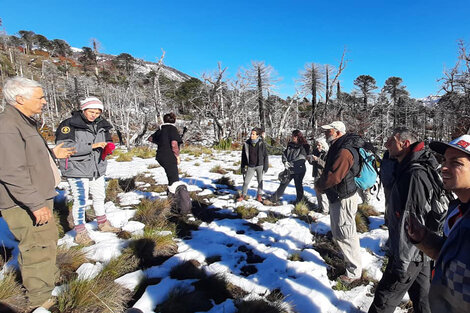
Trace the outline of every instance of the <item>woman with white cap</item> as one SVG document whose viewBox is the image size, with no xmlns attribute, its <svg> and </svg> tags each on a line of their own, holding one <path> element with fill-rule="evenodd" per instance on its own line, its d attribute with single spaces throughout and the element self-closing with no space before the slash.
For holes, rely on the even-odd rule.
<svg viewBox="0 0 470 313">
<path fill-rule="evenodd" d="M 84 245 L 94 244 L 85 227 L 85 210 L 88 205 L 88 197 L 90 193 L 93 199 L 93 206 L 96 216 L 99 230 L 107 232 L 117 232 L 121 230 L 112 226 L 106 218 L 104 205 L 105 195 L 105 175 L 107 163 L 105 157 L 114 147 L 110 132 L 112 125 L 101 116 L 104 108 L 103 104 L 97 97 L 89 97 L 80 102 L 80 111 L 74 111 L 71 118 L 64 120 L 56 130 L 56 143 L 64 143 L 64 147 L 72 147 L 76 149 L 76 153 L 68 159 L 59 161 L 62 176 L 67 178 L 71 188 L 73 199 L 72 214 L 76 233 L 75 242 Z"/>
</svg>

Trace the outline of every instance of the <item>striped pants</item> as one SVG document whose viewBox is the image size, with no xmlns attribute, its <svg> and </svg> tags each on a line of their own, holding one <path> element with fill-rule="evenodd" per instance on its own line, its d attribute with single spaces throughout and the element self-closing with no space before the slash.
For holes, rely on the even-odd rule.
<svg viewBox="0 0 470 313">
<path fill-rule="evenodd" d="M 73 200 L 72 213 L 74 224 L 75 225 L 85 224 L 85 212 L 86 208 L 89 204 L 88 200 L 91 193 L 93 201 L 93 206 L 96 216 L 101 216 L 105 215 L 104 200 L 105 202 L 105 182 L 104 175 L 100 177 L 91 179 L 85 178 L 68 178 L 68 181 L 71 188 Z"/>
</svg>

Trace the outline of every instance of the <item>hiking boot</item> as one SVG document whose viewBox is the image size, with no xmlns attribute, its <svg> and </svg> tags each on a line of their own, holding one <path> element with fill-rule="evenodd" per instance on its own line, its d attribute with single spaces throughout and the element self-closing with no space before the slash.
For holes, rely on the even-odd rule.
<svg viewBox="0 0 470 313">
<path fill-rule="evenodd" d="M 106 222 L 99 224 L 98 225 L 98 230 L 104 232 L 108 232 L 117 233 L 121 231 L 121 229 L 119 228 L 113 227 L 107 219 Z"/>
<path fill-rule="evenodd" d="M 277 206 L 281 204 L 279 202 L 272 199 L 265 199 L 261 202 L 265 205 L 268 206 Z"/>
<path fill-rule="evenodd" d="M 263 203 L 263 199 L 262 199 L 261 195 L 257 195 L 256 200 L 261 203 Z"/>
<path fill-rule="evenodd" d="M 85 230 L 86 231 L 77 232 L 76 236 L 75 237 L 74 242 L 80 245 L 85 246 L 89 246 L 95 244 L 95 243 L 89 236 L 88 232 Z"/>
<path fill-rule="evenodd" d="M 243 195 L 239 197 L 236 199 L 236 202 L 240 202 L 244 200 L 244 196 Z"/>
</svg>

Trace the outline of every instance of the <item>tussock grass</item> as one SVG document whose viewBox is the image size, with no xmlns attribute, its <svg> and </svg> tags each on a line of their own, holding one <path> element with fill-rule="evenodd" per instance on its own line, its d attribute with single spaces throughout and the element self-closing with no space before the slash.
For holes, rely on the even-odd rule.
<svg viewBox="0 0 470 313">
<path fill-rule="evenodd" d="M 133 160 L 133 153 L 131 152 L 123 152 L 125 153 L 120 153 L 115 160 L 117 161 L 115 162 L 129 162 Z"/>
<path fill-rule="evenodd" d="M 87 280 L 81 280 L 75 279 L 66 284 L 62 292 L 58 295 L 57 302 L 57 309 L 62 313 L 96 313 L 123 312 L 126 307 L 126 303 L 130 300 L 131 296 L 129 291 L 108 278 L 99 275 L 93 279 Z"/>
<path fill-rule="evenodd" d="M 235 169 L 231 169 L 229 170 L 233 172 L 232 173 L 237 175 L 241 175 L 241 168 L 239 167 Z"/>
<path fill-rule="evenodd" d="M 281 214 L 273 212 L 268 212 L 267 215 L 268 216 L 264 218 L 260 218 L 258 221 L 258 224 L 261 224 L 265 222 L 272 223 L 274 224 L 275 223 L 280 219 L 286 218 L 285 217 L 285 216 Z"/>
<path fill-rule="evenodd" d="M 119 180 L 117 179 L 111 179 L 110 181 L 109 179 L 106 189 L 106 197 L 105 201 L 115 201 L 116 197 L 117 199 L 118 194 L 123 192 L 122 188 L 120 187 Z"/>
<path fill-rule="evenodd" d="M 259 213 L 259 211 L 254 207 L 241 205 L 235 208 L 235 213 L 237 213 L 241 218 L 246 219 L 250 219 L 257 216 Z"/>
<path fill-rule="evenodd" d="M 368 218 L 362 211 L 358 211 L 355 217 L 355 221 L 357 230 L 357 232 L 362 233 L 368 232 L 369 230 L 369 226 L 370 222 Z"/>
<path fill-rule="evenodd" d="M 221 259 L 222 259 L 220 255 L 213 255 L 215 256 L 210 256 L 205 259 L 205 262 L 210 265 L 210 264 L 221 261 Z"/>
<path fill-rule="evenodd" d="M 171 213 L 171 201 L 167 199 L 161 199 L 151 200 L 144 197 L 139 204 L 135 206 L 136 212 L 134 216 L 135 220 L 143 223 L 149 227 L 164 229 L 169 225 L 168 218 Z"/>
<path fill-rule="evenodd" d="M 149 164 L 148 166 L 148 169 L 152 169 L 162 167 L 157 163 L 153 164 Z"/>
<path fill-rule="evenodd" d="M 222 275 L 210 275 L 212 276 L 207 276 L 192 284 L 197 290 L 203 292 L 206 296 L 206 297 L 211 299 L 217 304 L 221 303 L 228 299 L 239 299 L 245 297 L 248 293 L 241 288 L 231 283 Z"/>
<path fill-rule="evenodd" d="M 189 260 L 173 267 L 170 272 L 170 277 L 174 279 L 182 280 L 189 279 L 200 279 L 205 277 L 206 276 L 203 270 L 200 268 L 201 264 L 196 260 Z"/>
<path fill-rule="evenodd" d="M 212 159 L 208 157 L 204 157 L 203 160 L 204 163 L 208 163 L 212 162 Z"/>
<path fill-rule="evenodd" d="M 295 204 L 293 211 L 293 213 L 299 216 L 300 217 L 307 217 L 310 211 L 309 207 L 306 201 L 303 200 Z"/>
<path fill-rule="evenodd" d="M 177 251 L 177 246 L 174 240 L 174 235 L 175 229 L 172 230 L 172 234 L 164 235 L 158 233 L 163 229 L 158 229 L 154 228 L 146 227 L 142 235 L 138 235 L 131 237 L 134 238 L 130 241 L 129 246 L 135 254 L 140 255 L 144 252 L 144 254 L 150 254 L 154 256 L 160 255 L 165 256 L 174 255 Z M 148 251 L 141 251 L 146 250 Z"/>
<path fill-rule="evenodd" d="M 269 302 L 264 299 L 250 299 L 248 300 L 238 301 L 234 304 L 238 309 L 238 313 L 257 313 L 261 312 L 266 313 L 290 313 L 291 311 L 288 305 L 279 300 L 275 302 Z"/>
<path fill-rule="evenodd" d="M 380 213 L 372 206 L 368 204 L 359 204 L 358 207 L 358 211 L 362 212 L 362 214 L 368 217 L 373 216 L 380 216 Z"/>
<path fill-rule="evenodd" d="M 195 165 L 194 166 L 198 167 L 198 166 L 202 165 L 198 162 L 197 162 L 193 164 Z"/>
<path fill-rule="evenodd" d="M 53 213 L 55 222 L 58 232 L 59 238 L 62 238 L 65 234 L 64 228 L 62 224 L 61 223 L 61 219 L 60 214 L 58 211 L 54 210 L 53 209 Z"/>
<path fill-rule="evenodd" d="M 218 173 L 223 175 L 227 174 L 227 172 L 224 168 L 223 169 L 221 165 L 216 165 L 210 169 L 210 172 L 214 173 Z"/>
<path fill-rule="evenodd" d="M 212 149 L 203 146 L 197 145 L 185 145 L 180 151 L 180 153 L 184 154 L 188 154 L 192 156 L 198 157 L 202 155 L 203 154 L 212 154 Z"/>
<path fill-rule="evenodd" d="M 301 252 L 296 252 L 288 256 L 288 260 L 293 261 L 298 261 L 302 262 L 305 261 L 301 258 L 300 253 Z"/>
<path fill-rule="evenodd" d="M 341 254 L 339 253 L 340 249 L 333 241 L 329 236 L 325 235 L 318 234 L 314 234 L 314 244 L 313 248 L 320 253 L 325 262 L 328 266 L 327 273 L 329 279 L 334 280 L 345 272 L 345 263 L 343 259 Z"/>
<path fill-rule="evenodd" d="M 155 179 L 151 176 L 149 176 L 143 173 L 141 173 L 134 177 L 136 182 L 141 182 L 146 183 L 152 185 L 156 184 L 156 183 Z"/>
<path fill-rule="evenodd" d="M 240 166 L 241 165 L 241 161 L 237 161 L 233 163 L 233 166 Z"/>
<path fill-rule="evenodd" d="M 14 310 L 18 312 L 26 312 L 26 306 L 27 300 L 23 289 L 19 282 L 18 282 L 16 273 L 10 270 L 5 272 L 2 280 L 0 280 L 0 303 L 10 306 Z"/>
<path fill-rule="evenodd" d="M 151 185 L 151 186 L 146 188 L 146 190 L 150 192 L 161 193 L 166 192 L 168 188 L 167 185 L 163 184 L 154 184 L 156 185 Z"/>
<path fill-rule="evenodd" d="M 227 176 L 223 176 L 220 178 L 215 180 L 214 182 L 215 184 L 224 185 L 228 187 L 230 189 L 234 189 L 235 185 L 234 181 L 228 177 Z"/>
<path fill-rule="evenodd" d="M 166 301 L 156 307 L 155 312 L 166 313 L 181 313 L 204 312 L 210 310 L 213 306 L 210 300 L 202 292 L 196 291 L 191 292 L 187 289 L 183 289 L 177 288 L 170 292 Z"/>
<path fill-rule="evenodd" d="M 140 146 L 131 149 L 130 152 L 133 156 L 138 157 L 143 159 L 154 158 L 156 154 L 155 150 L 147 146 Z"/>
<path fill-rule="evenodd" d="M 344 283 L 339 279 L 337 279 L 336 284 L 336 285 L 332 287 L 335 290 L 349 291 L 356 287 L 363 285 L 367 285 L 371 282 L 376 282 L 376 281 L 368 276 L 366 271 L 363 271 L 361 278 L 351 283 Z"/>
<path fill-rule="evenodd" d="M 232 140 L 229 138 L 225 139 L 221 139 L 218 143 L 213 146 L 215 150 L 232 150 Z"/>
<path fill-rule="evenodd" d="M 133 250 L 129 248 L 127 248 L 122 251 L 121 255 L 117 257 L 112 259 L 104 265 L 102 270 L 98 275 L 113 281 L 118 278 L 126 274 L 137 270 L 139 266 L 139 262 L 138 258 L 134 255 Z"/>
<path fill-rule="evenodd" d="M 58 268 L 60 272 L 60 280 L 65 281 L 71 280 L 76 278 L 77 274 L 75 271 L 84 263 L 89 261 L 87 257 L 86 258 L 86 253 L 81 250 L 71 246 L 70 250 L 63 246 L 59 246 L 57 251 L 56 262 Z"/>
</svg>

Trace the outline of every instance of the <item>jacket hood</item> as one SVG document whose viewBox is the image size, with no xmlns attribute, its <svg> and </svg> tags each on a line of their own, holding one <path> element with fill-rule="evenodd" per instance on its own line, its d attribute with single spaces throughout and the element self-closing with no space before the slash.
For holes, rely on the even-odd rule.
<svg viewBox="0 0 470 313">
<path fill-rule="evenodd" d="M 410 151 L 408 155 L 404 158 L 399 167 L 403 169 L 406 168 L 413 163 L 427 164 L 428 165 L 435 169 L 439 168 L 439 164 L 434 156 L 429 150 L 425 148 L 424 142 L 416 142 L 410 146 Z"/>
</svg>

